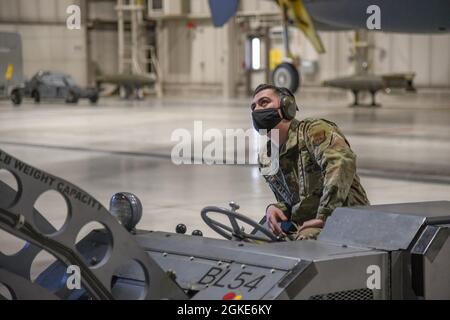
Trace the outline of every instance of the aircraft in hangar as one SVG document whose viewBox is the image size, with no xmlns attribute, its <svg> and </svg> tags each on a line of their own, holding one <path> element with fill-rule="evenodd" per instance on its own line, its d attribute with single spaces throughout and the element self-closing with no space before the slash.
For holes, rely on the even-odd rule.
<svg viewBox="0 0 450 320">
<path fill-rule="evenodd" d="M 413 85 L 414 73 L 400 73 L 396 74 L 372 75 L 371 74 L 363 75 L 354 75 L 345 77 L 341 77 L 324 81 L 323 86 L 332 87 L 349 90 L 353 93 L 354 99 L 352 106 L 359 106 L 359 92 L 364 91 L 368 91 L 371 95 L 371 106 L 379 106 L 376 102 L 375 97 L 376 93 L 381 90 L 388 92 L 393 89 L 403 89 L 410 92 L 417 92 Z"/>
<path fill-rule="evenodd" d="M 324 53 L 325 49 L 318 31 L 331 31 L 368 29 L 368 18 L 373 14 L 380 14 L 381 28 L 371 30 L 373 31 L 407 33 L 445 33 L 450 31 L 450 19 L 447 18 L 450 11 L 450 2 L 445 0 L 432 0 L 428 1 L 412 0 L 314 0 L 273 0 L 279 6 L 283 31 L 283 40 L 284 48 L 282 61 L 274 70 L 272 74 L 272 81 L 275 85 L 286 87 L 295 92 L 300 85 L 300 76 L 296 66 L 293 61 L 293 56 L 289 48 L 288 26 L 292 25 L 300 29 L 318 53 Z M 238 12 L 240 0 L 209 0 L 209 4 L 213 22 L 216 27 L 222 26 Z M 361 89 L 351 85 L 354 81 L 339 78 L 334 81 L 335 85 L 344 89 L 348 88 L 353 91 L 365 90 L 371 92 L 372 87 L 380 87 L 379 83 L 384 79 L 380 76 L 376 79 L 371 75 L 361 76 L 368 85 Z M 408 81 L 410 76 L 405 73 L 403 80 Z"/>
</svg>

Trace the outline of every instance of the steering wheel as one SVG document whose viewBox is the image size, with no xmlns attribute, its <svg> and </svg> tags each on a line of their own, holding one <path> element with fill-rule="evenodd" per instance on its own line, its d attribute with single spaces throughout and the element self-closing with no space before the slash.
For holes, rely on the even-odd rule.
<svg viewBox="0 0 450 320">
<path fill-rule="evenodd" d="M 229 240 L 245 241 L 246 240 L 253 240 L 265 242 L 277 242 L 281 240 L 264 227 L 253 220 L 235 211 L 240 207 L 232 201 L 230 204 L 232 210 L 222 208 L 214 206 L 210 206 L 206 207 L 201 210 L 201 217 L 206 224 L 220 235 Z M 207 214 L 211 212 L 219 213 L 228 217 L 231 227 L 209 217 Z M 238 221 L 241 221 L 249 225 L 254 228 L 254 230 L 261 232 L 265 237 L 252 234 L 245 232 L 243 228 L 239 226 Z"/>
</svg>

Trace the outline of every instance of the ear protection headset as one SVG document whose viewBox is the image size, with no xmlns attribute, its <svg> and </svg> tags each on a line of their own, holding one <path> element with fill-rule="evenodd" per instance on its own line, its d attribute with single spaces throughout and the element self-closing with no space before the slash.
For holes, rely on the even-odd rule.
<svg viewBox="0 0 450 320">
<path fill-rule="evenodd" d="M 280 94 L 280 107 L 283 118 L 287 120 L 291 120 L 295 117 L 296 111 L 298 108 L 296 104 L 295 99 L 293 95 L 290 90 L 284 87 L 280 87 L 282 88 L 278 88 L 278 90 Z"/>
</svg>

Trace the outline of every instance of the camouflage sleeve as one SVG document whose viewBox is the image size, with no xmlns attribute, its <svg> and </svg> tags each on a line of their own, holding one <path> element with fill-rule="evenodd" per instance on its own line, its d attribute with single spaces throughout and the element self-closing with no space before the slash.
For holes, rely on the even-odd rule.
<svg viewBox="0 0 450 320">
<path fill-rule="evenodd" d="M 276 202 L 278 203 L 273 203 L 268 205 L 266 209 L 266 212 L 269 206 L 273 205 L 283 211 L 284 214 L 289 217 L 291 215 L 291 211 L 289 207 L 283 202 Z"/>
<path fill-rule="evenodd" d="M 271 203 L 268 205 L 267 206 L 265 212 L 267 212 L 267 210 L 269 207 L 269 206 L 273 205 L 278 208 L 282 210 L 284 214 L 288 217 L 290 217 L 291 213 L 291 207 L 286 204 L 281 197 L 279 197 L 276 191 L 275 191 L 269 183 L 269 186 L 271 189 L 275 197 L 277 202 L 275 203 Z"/>
<path fill-rule="evenodd" d="M 305 130 L 305 141 L 310 152 L 312 152 L 317 163 L 321 168 L 324 179 L 324 186 L 318 209 L 316 218 L 324 220 L 329 216 L 336 207 L 342 206 L 349 193 L 356 171 L 356 157 L 350 148 L 345 138 L 336 127 L 323 120 L 315 120 Z"/>
</svg>

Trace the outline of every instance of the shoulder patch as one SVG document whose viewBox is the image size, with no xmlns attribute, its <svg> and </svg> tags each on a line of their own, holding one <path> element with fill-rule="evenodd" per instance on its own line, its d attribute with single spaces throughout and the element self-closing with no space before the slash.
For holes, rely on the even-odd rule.
<svg viewBox="0 0 450 320">
<path fill-rule="evenodd" d="M 320 119 L 316 119 L 311 123 L 307 129 L 307 134 L 309 141 L 309 143 L 313 145 L 315 147 L 320 145 L 331 135 L 334 130 L 334 128 L 328 123 Z"/>
<path fill-rule="evenodd" d="M 326 137 L 325 131 L 324 130 L 320 130 L 322 131 L 314 132 L 311 137 L 312 143 L 315 146 L 317 146 L 321 144 L 325 141 Z"/>
</svg>

